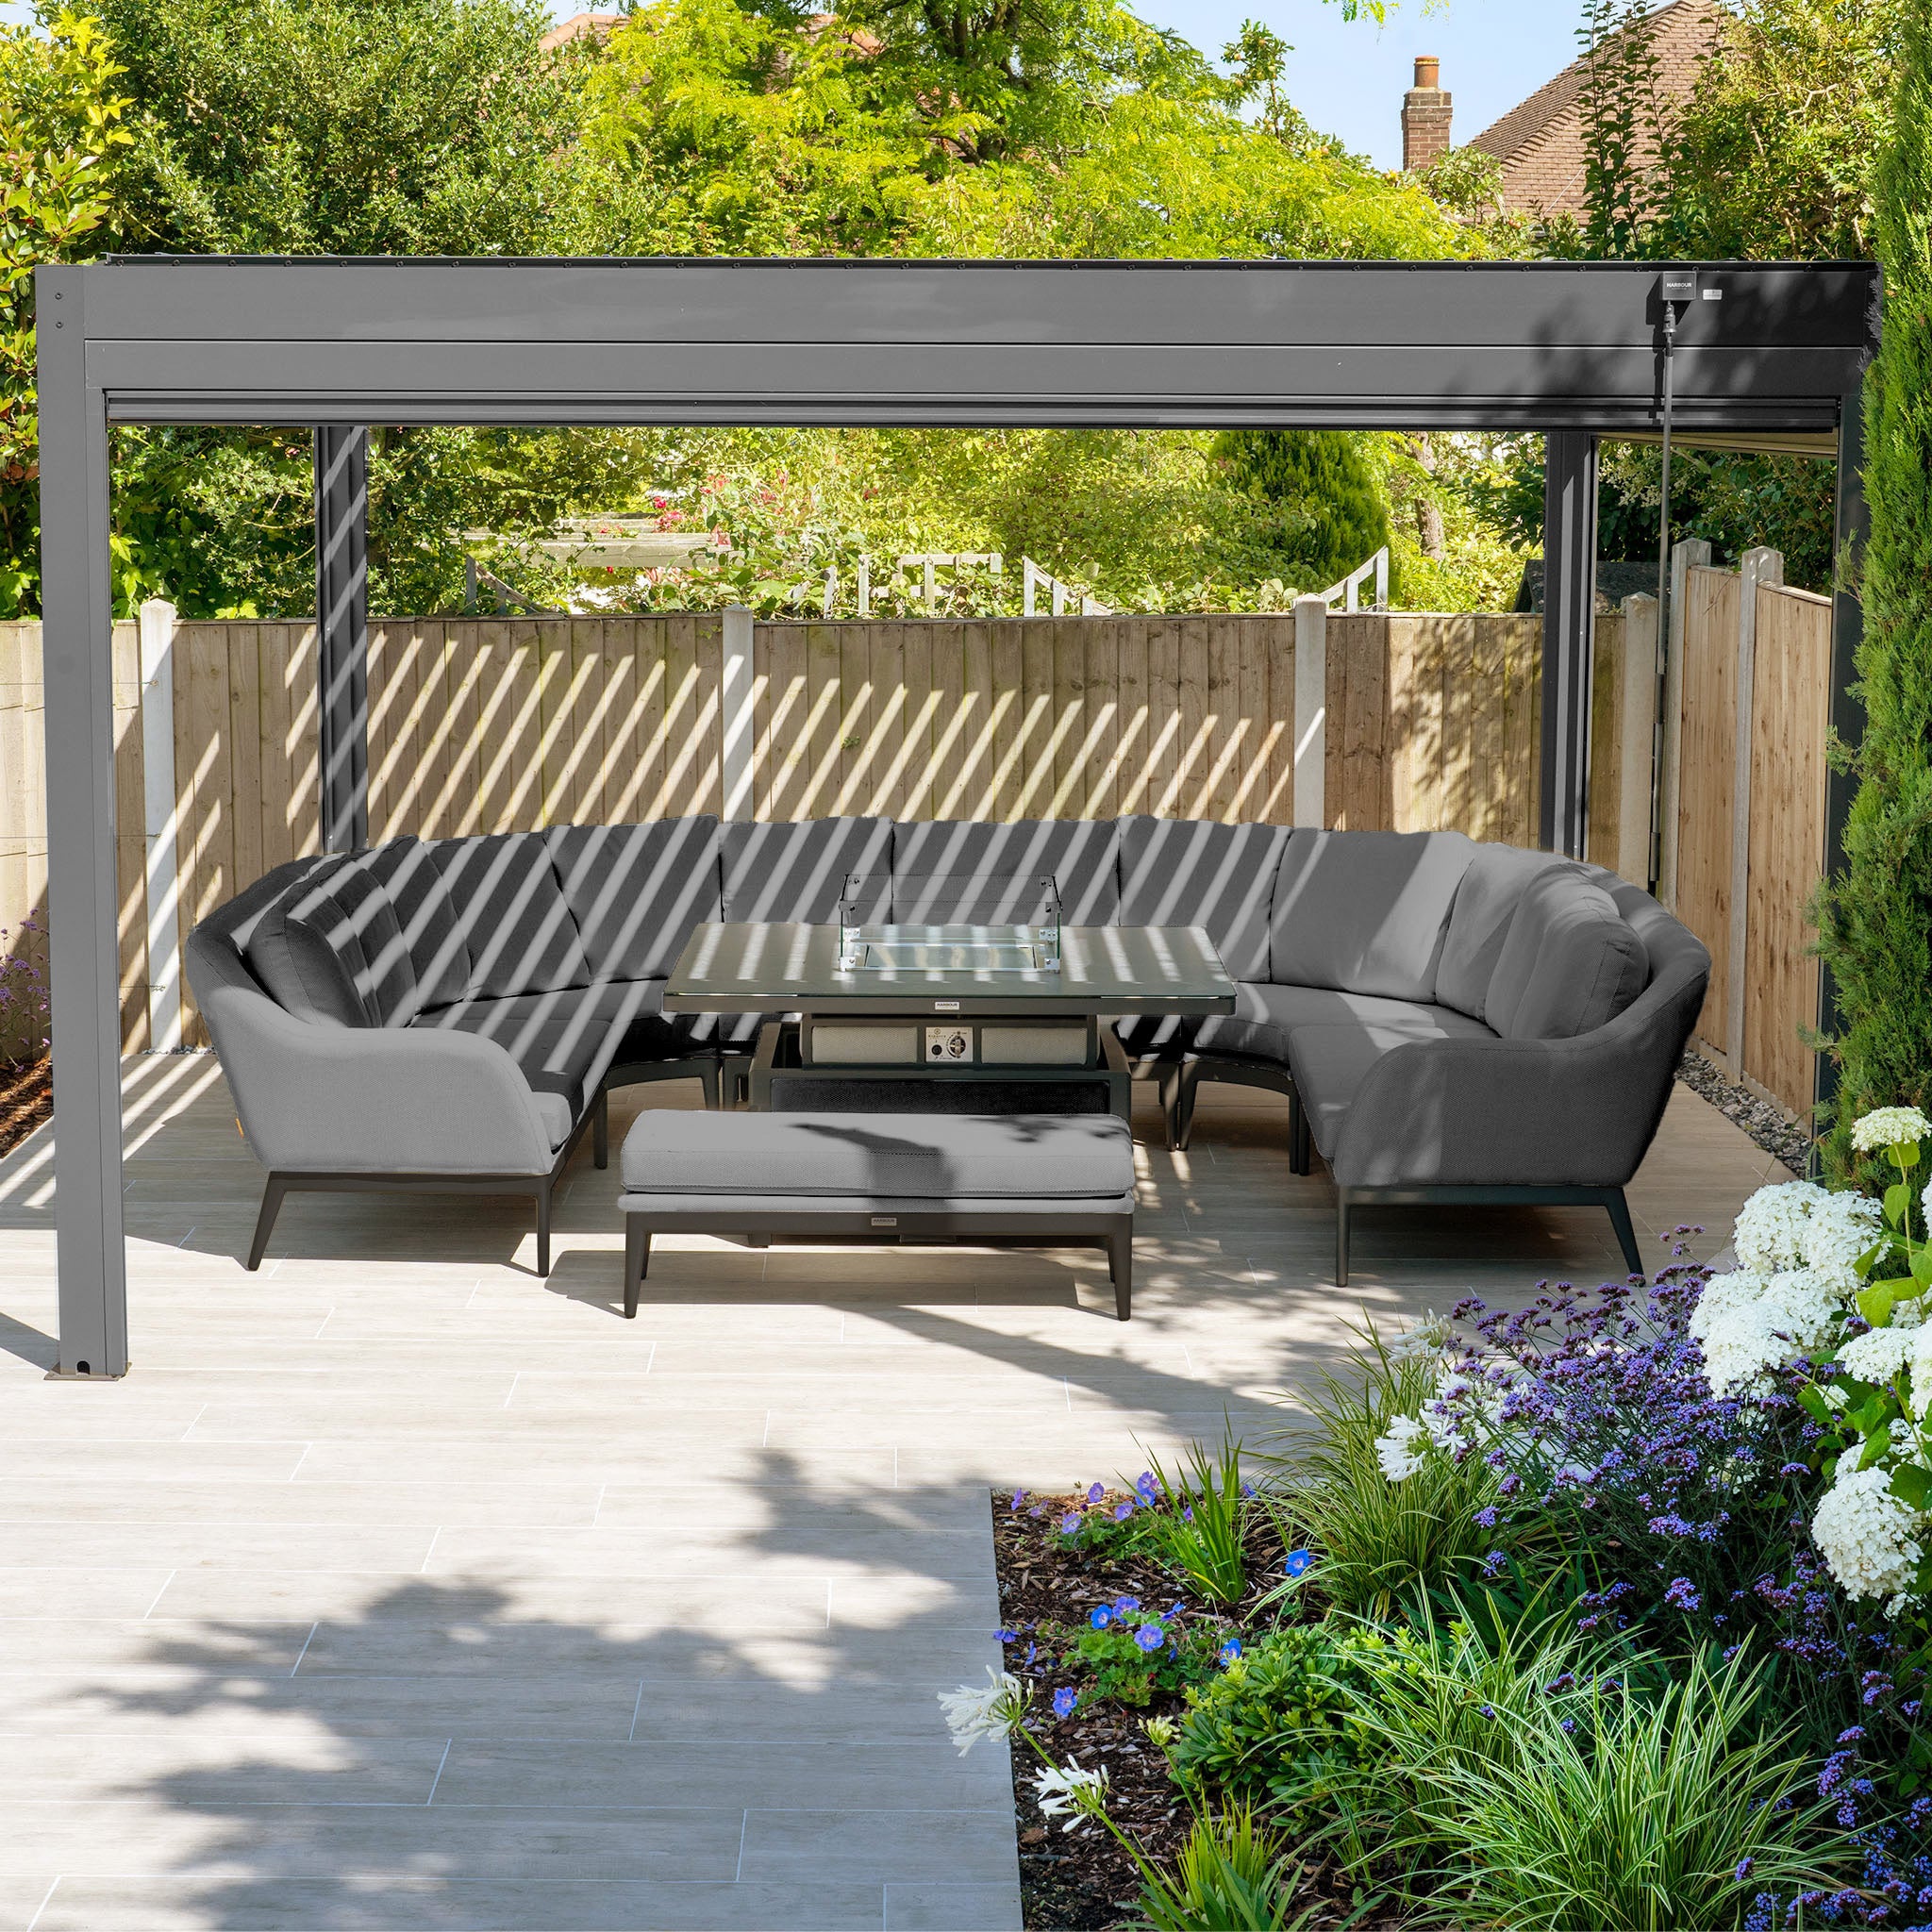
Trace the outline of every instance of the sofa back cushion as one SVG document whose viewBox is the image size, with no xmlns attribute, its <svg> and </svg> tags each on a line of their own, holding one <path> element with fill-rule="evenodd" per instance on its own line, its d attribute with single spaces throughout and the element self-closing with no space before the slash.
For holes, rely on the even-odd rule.
<svg viewBox="0 0 1932 1932">
<path fill-rule="evenodd" d="M 1502 947 L 1487 996 L 1485 1018 L 1494 1032 L 1512 1040 L 1573 1038 L 1606 1024 L 1634 1000 L 1646 982 L 1650 964 L 1641 939 L 1621 915 L 1610 894 L 1574 868 L 1546 869 L 1524 888 Z"/>
<path fill-rule="evenodd" d="M 457 1003 L 466 996 L 475 967 L 441 871 L 427 847 L 414 836 L 404 836 L 376 847 L 347 863 L 363 869 L 375 880 L 394 908 L 416 983 L 420 1008 L 438 1008 Z"/>
<path fill-rule="evenodd" d="M 493 835 L 441 841 L 430 848 L 447 888 L 457 924 L 472 961 L 468 997 L 506 997 L 589 985 L 592 977 L 577 927 L 563 895 L 541 832 Z"/>
<path fill-rule="evenodd" d="M 601 982 L 668 977 L 696 924 L 721 918 L 719 820 L 711 814 L 631 824 L 552 827 L 544 836 L 566 904 L 575 918 L 592 978 Z"/>
<path fill-rule="evenodd" d="M 723 826 L 723 917 L 728 923 L 836 923 L 846 875 L 857 871 L 874 875 L 882 903 L 887 891 L 891 854 L 891 821 L 872 816 L 790 822 L 729 822 Z"/>
<path fill-rule="evenodd" d="M 247 944 L 247 961 L 280 1006 L 296 1016 L 323 1024 L 359 1027 L 407 1025 L 423 1006 L 414 971 L 394 907 L 365 866 L 346 862 L 294 888 L 257 920 Z"/>
<path fill-rule="evenodd" d="M 281 895 L 259 908 L 234 936 L 248 968 L 278 1006 L 292 1015 L 315 1024 L 362 1027 L 370 1024 L 361 995 L 355 984 L 354 964 L 337 950 L 330 938 L 307 920 L 291 924 L 291 909 L 314 898 L 318 886 L 341 864 L 338 860 L 314 867 L 290 884 Z"/>
<path fill-rule="evenodd" d="M 1032 902 L 1025 881 L 1051 876 L 1057 885 L 1065 924 L 1090 927 L 1120 923 L 1120 834 L 1117 821 L 1034 820 L 1008 824 L 970 821 L 908 822 L 894 826 L 891 868 L 895 884 L 894 917 L 916 920 L 944 908 L 918 904 L 922 890 L 910 881 L 950 878 L 1012 879 L 1024 904 L 1018 912 L 991 902 L 974 909 L 978 918 L 1027 917 Z"/>
<path fill-rule="evenodd" d="M 1229 975 L 1238 981 L 1265 982 L 1269 974 L 1269 922 L 1276 874 L 1291 833 L 1284 826 L 1129 816 L 1121 820 L 1121 924 L 1132 925 L 1200 927 L 1206 930 Z"/>
<path fill-rule="evenodd" d="M 1526 885 L 1552 867 L 1562 866 L 1575 873 L 1575 863 L 1559 855 L 1493 843 L 1479 844 L 1458 886 L 1449 917 L 1437 975 L 1436 1001 L 1475 1019 L 1485 1019 L 1490 985 L 1517 908 Z"/>
<path fill-rule="evenodd" d="M 1270 917 L 1270 977 L 1275 984 L 1300 984 L 1410 1000 L 1433 1001 L 1447 916 L 1475 848 L 1460 832 L 1407 833 L 1296 829 L 1288 841 L 1275 880 Z"/>
</svg>

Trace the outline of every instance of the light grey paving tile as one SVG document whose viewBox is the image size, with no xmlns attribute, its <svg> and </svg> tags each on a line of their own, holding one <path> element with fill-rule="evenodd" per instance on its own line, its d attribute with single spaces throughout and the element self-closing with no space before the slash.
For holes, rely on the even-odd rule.
<svg viewBox="0 0 1932 1932">
<path fill-rule="evenodd" d="M 1010 1807 L 995 1811 L 753 1810 L 746 1815 L 741 1876 L 754 1880 L 788 1879 L 799 1885 L 871 1876 L 886 1883 L 931 1878 L 955 1883 L 1002 1883 L 1017 1876 L 1017 1850 Z"/>
<path fill-rule="evenodd" d="M 148 1613 L 174 1572 L 161 1568 L 41 1569 L 0 1569 L 0 1618 L 141 1618 Z M 0 1634 L 0 1667 L 4 1667 L 4 1634 Z"/>
<path fill-rule="evenodd" d="M 1020 1932 L 1024 1918 L 1018 1879 L 1005 1883 L 968 1885 L 922 1882 L 891 1882 L 885 1888 L 885 1932 Z"/>
<path fill-rule="evenodd" d="M 447 1738 L 336 1739 L 285 1725 L 268 1751 L 258 1731 L 228 1734 L 210 1728 L 155 1733 L 0 1731 L 0 1804 L 9 1807 L 58 1800 L 108 1803 L 140 1796 L 185 1807 L 305 1805 L 425 1805 L 448 1745 Z"/>
<path fill-rule="evenodd" d="M 203 1441 L 134 1441 L 86 1439 L 77 1441 L 0 1440 L 0 1481 L 95 1479 L 137 1483 L 171 1483 L 216 1478 L 260 1482 L 286 1481 L 303 1458 L 303 1446 L 290 1443 L 237 1443 Z"/>
<path fill-rule="evenodd" d="M 970 1533 L 930 1532 L 922 1537 L 882 1525 L 874 1529 L 824 1527 L 793 1518 L 775 1526 L 769 1536 L 756 1530 L 658 1534 L 647 1525 L 554 1530 L 510 1530 L 455 1527 L 441 1531 L 425 1562 L 425 1574 L 658 1576 L 699 1574 L 825 1575 L 835 1564 L 872 1564 L 938 1575 L 983 1574 L 988 1557 L 981 1538 Z"/>
<path fill-rule="evenodd" d="M 561 1878 L 486 1881 L 384 1875 L 261 1882 L 212 1874 L 199 1878 L 62 1880 L 34 1932 L 204 1932 L 214 1924 L 232 1932 L 879 1932 L 883 1908 L 879 1884 L 825 1884 L 803 1891 L 790 1884 L 586 1882 Z M 1002 1920 L 988 1926 L 1005 1932 Z"/>
<path fill-rule="evenodd" d="M 449 1432 L 404 1441 L 378 1437 L 319 1441 L 309 1445 L 296 1479 L 370 1480 L 394 1470 L 406 1457 L 410 1472 L 424 1480 L 602 1480 L 612 1475 L 635 1483 L 640 1468 L 636 1451 L 664 1450 L 663 1434 L 617 1441 L 607 1426 L 569 1426 L 552 1431 L 524 1416 L 521 1430 L 484 1435 Z M 701 1444 L 707 1484 L 759 1495 L 774 1481 L 822 1489 L 891 1490 L 895 1472 L 891 1447 L 781 1456 L 756 1439 L 722 1443 L 692 1419 L 683 1419 Z M 666 1474 L 688 1479 L 691 1460 L 680 1457 L 680 1468 Z"/>
<path fill-rule="evenodd" d="M 433 1529 L 391 1529 L 355 1525 L 263 1525 L 228 1522 L 77 1524 L 44 1522 L 35 1524 L 31 1537 L 0 1537 L 0 1567 L 42 1568 L 60 1565 L 99 1570 L 119 1561 L 139 1567 L 191 1567 L 392 1571 L 420 1569 L 435 1537 Z"/>
<path fill-rule="evenodd" d="M 391 1530 L 459 1524 L 552 1526 L 589 1524 L 596 1516 L 600 1485 L 586 1482 L 491 1484 L 406 1480 L 351 1483 L 325 1480 L 245 1485 L 186 1479 L 169 1483 L 131 1483 L 108 1477 L 0 1479 L 0 1523 L 90 1523 L 192 1524 L 243 1521 L 264 1526 L 386 1524 Z"/>
<path fill-rule="evenodd" d="M 931 1675 L 911 1683 L 857 1684 L 843 1677 L 821 1686 L 810 1695 L 774 1695 L 767 1681 L 723 1680 L 694 1684 L 681 1679 L 648 1678 L 642 1683 L 631 1735 L 634 1741 L 750 1739 L 767 1741 L 879 1744 L 901 1740 L 928 1744 L 943 1733 L 937 1695 L 969 1674 L 980 1676 L 975 1660 L 956 1658 L 959 1675 L 948 1676 L 944 1656 L 929 1656 Z"/>
<path fill-rule="evenodd" d="M 9 1674 L 86 1667 L 108 1670 L 171 1665 L 181 1661 L 205 1659 L 210 1669 L 225 1661 L 231 1667 L 251 1672 L 292 1668 L 308 1634 L 309 1624 L 278 1622 L 244 1623 L 235 1620 L 118 1619 L 62 1616 L 46 1618 L 15 1618 L 0 1623 L 0 1669 Z"/>
<path fill-rule="evenodd" d="M 448 1809 L 436 1806 L 251 1806 L 239 1798 L 233 1803 L 193 1806 L 130 1800 L 114 1806 L 61 1801 L 15 1806 L 8 1817 L 9 1857 L 18 1869 L 55 1869 L 67 1877 L 208 1874 L 216 1884 L 238 1874 L 258 1881 L 458 1871 L 477 1881 L 623 1879 L 730 1880 L 737 1875 L 745 1823 L 741 1811 L 691 1808 L 534 1812 L 510 1808 Z"/>
<path fill-rule="evenodd" d="M 0 1927 L 6 1932 L 25 1932 L 35 1922 L 48 1897 L 55 1881 L 55 1874 L 0 1874 Z"/>
<path fill-rule="evenodd" d="M 483 1805 L 576 1809 L 592 1807 L 737 1806 L 744 1808 L 841 1806 L 876 1811 L 991 1810 L 1010 1822 L 1012 1800 L 1011 1775 L 1003 1756 L 987 1751 L 960 1757 L 937 1725 L 929 1739 L 843 1742 L 822 1739 L 649 1742 L 619 1745 L 460 1740 L 453 1746 L 436 1790 L 437 1807 Z"/>
</svg>

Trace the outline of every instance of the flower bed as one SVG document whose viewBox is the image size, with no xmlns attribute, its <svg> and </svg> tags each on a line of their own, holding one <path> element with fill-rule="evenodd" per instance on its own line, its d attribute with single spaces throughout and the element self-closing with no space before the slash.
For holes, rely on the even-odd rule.
<svg viewBox="0 0 1932 1932">
<path fill-rule="evenodd" d="M 1028 1925 L 1194 1927 L 1457 1923 L 1529 1926 L 1932 1926 L 1932 1726 L 1923 1707 L 1932 1645 L 1932 1188 L 1914 1189 L 1932 1123 L 1892 1108 L 1860 1121 L 1854 1135 L 1878 1192 L 1789 1184 L 1760 1190 L 1738 1218 L 1735 1272 L 1714 1278 L 1677 1248 L 1659 1275 L 1585 1291 L 1547 1283 L 1513 1312 L 1469 1303 L 1392 1341 L 1367 1331 L 1354 1365 L 1304 1394 L 1313 1427 L 1272 1444 L 1195 1449 L 1183 1467 L 1068 1496 L 995 1499 L 1006 1674 L 943 1700 L 957 1740 L 1012 1739 Z"/>
<path fill-rule="evenodd" d="M 51 1062 L 44 1058 L 23 1065 L 0 1065 L 0 1156 L 4 1156 L 52 1115 Z"/>
</svg>

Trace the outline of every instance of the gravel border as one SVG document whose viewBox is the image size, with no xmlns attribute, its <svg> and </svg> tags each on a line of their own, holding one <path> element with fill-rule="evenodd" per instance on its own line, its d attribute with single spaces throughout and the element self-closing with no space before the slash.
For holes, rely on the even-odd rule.
<svg viewBox="0 0 1932 1932">
<path fill-rule="evenodd" d="M 1740 1127 L 1753 1141 L 1802 1176 L 1807 1169 L 1812 1138 L 1806 1124 L 1790 1119 L 1783 1111 L 1742 1086 L 1728 1080 L 1715 1064 L 1693 1049 L 1687 1048 L 1676 1071 L 1676 1077 Z"/>
</svg>

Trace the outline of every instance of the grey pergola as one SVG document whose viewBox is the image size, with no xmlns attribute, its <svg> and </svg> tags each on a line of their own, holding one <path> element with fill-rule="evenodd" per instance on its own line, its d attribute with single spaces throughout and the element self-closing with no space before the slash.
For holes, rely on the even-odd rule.
<svg viewBox="0 0 1932 1932">
<path fill-rule="evenodd" d="M 1547 433 L 1541 831 L 1546 846 L 1580 851 L 1586 799 L 1596 439 L 1657 433 L 1662 422 L 1665 294 L 1658 263 L 1012 262 L 194 258 L 145 257 L 37 271 L 60 1371 L 67 1375 L 121 1375 L 128 1357 L 122 1199 L 108 429 L 110 423 L 280 424 L 316 429 L 325 839 L 346 845 L 366 826 L 361 426 L 375 425 L 724 424 L 1491 429 Z M 1699 298 L 1676 307 L 1674 421 L 1684 439 L 1837 454 L 1840 542 L 1861 534 L 1858 385 L 1877 338 L 1877 271 L 1853 264 L 1699 264 Z M 1841 583 L 1834 619 L 1834 726 L 1855 742 L 1861 724 L 1850 689 L 1858 607 Z M 1827 861 L 1836 851 L 1849 797 L 1834 776 Z"/>
</svg>

